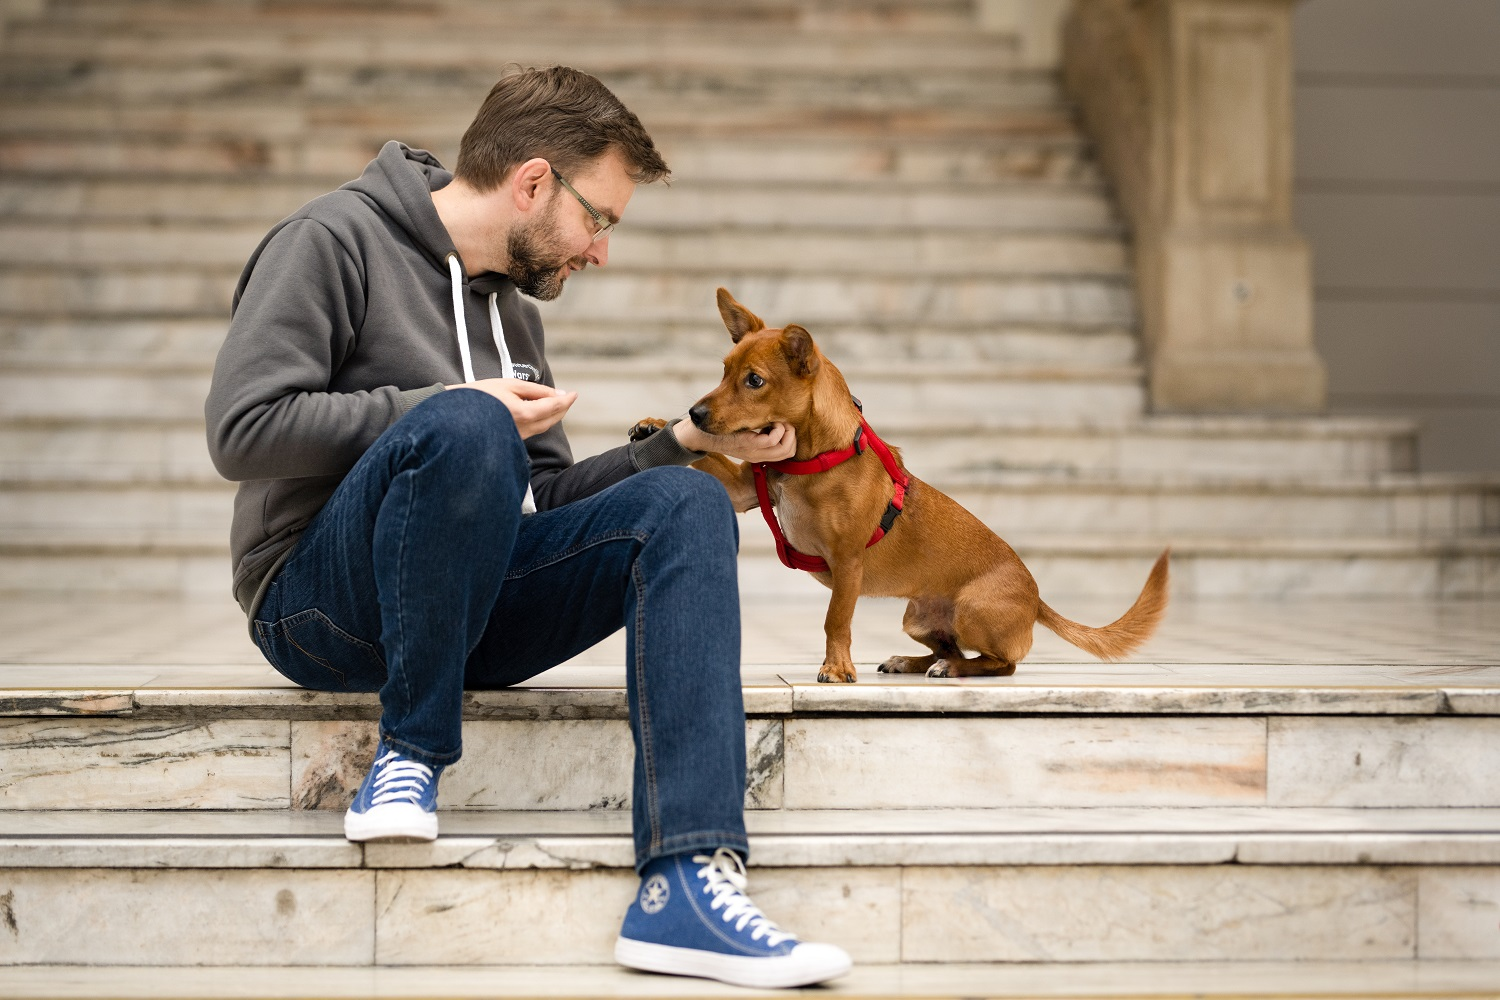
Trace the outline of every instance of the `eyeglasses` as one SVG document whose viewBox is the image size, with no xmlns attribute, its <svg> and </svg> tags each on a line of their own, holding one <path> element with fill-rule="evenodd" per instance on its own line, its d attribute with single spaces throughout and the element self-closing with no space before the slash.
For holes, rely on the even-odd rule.
<svg viewBox="0 0 1500 1000">
<path fill-rule="evenodd" d="M 597 242 L 610 234 L 615 227 L 616 223 L 608 221 L 562 177 L 555 167 L 551 167 L 551 172 L 560 184 L 584 207 L 598 227 L 597 231 L 593 234 L 592 241 Z"/>
</svg>

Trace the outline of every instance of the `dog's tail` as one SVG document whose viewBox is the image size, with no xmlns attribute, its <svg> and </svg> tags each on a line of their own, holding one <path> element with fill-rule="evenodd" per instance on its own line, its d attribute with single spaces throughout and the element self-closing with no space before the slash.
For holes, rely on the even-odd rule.
<svg viewBox="0 0 1500 1000">
<path fill-rule="evenodd" d="M 1071 644 L 1101 659 L 1116 660 L 1124 658 L 1144 644 L 1153 634 L 1165 611 L 1168 597 L 1170 547 L 1159 556 L 1140 594 L 1130 609 L 1114 623 L 1101 628 L 1088 627 L 1062 617 L 1044 603 L 1040 604 L 1037 621 Z"/>
</svg>

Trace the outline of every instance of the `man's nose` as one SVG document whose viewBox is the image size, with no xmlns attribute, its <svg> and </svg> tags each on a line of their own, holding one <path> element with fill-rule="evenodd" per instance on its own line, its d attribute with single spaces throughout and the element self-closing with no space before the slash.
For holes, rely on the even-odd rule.
<svg viewBox="0 0 1500 1000">
<path fill-rule="evenodd" d="M 609 242 L 612 234 L 607 234 L 602 238 L 593 242 L 585 255 L 586 259 L 595 266 L 602 267 L 607 263 L 609 252 Z"/>
</svg>

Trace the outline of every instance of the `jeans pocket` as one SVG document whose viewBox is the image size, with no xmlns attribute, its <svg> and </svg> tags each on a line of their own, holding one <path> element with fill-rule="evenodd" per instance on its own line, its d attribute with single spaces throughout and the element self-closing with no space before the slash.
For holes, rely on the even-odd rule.
<svg viewBox="0 0 1500 1000">
<path fill-rule="evenodd" d="M 309 609 L 274 622 L 255 621 L 258 644 L 269 661 L 280 673 L 301 686 L 317 690 L 369 691 L 378 689 L 385 679 L 386 667 L 374 645 L 342 630 L 319 609 Z"/>
</svg>

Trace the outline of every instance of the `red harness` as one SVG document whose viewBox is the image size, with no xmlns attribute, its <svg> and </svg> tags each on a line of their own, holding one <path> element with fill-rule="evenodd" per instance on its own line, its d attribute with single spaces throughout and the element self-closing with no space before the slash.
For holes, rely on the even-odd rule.
<svg viewBox="0 0 1500 1000">
<path fill-rule="evenodd" d="M 820 557 L 799 552 L 789 544 L 775 515 L 767 486 L 766 469 L 793 475 L 809 475 L 826 471 L 863 452 L 866 447 L 872 448 L 879 457 L 895 486 L 894 494 L 866 547 L 874 546 L 889 531 L 903 508 L 910 477 L 900 469 L 892 453 L 861 416 L 860 425 L 850 446 L 841 450 L 825 452 L 805 461 L 786 460 L 778 462 L 753 464 L 753 473 L 760 509 L 775 539 L 778 556 L 786 567 L 811 572 L 829 572 L 830 566 Z"/>
</svg>

